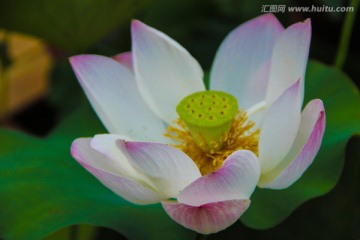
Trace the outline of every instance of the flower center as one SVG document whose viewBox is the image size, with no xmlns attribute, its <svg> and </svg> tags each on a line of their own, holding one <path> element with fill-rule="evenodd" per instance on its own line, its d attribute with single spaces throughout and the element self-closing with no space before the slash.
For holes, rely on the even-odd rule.
<svg viewBox="0 0 360 240">
<path fill-rule="evenodd" d="M 197 145 L 206 152 L 210 153 L 218 150 L 222 148 L 223 140 L 229 138 L 227 136 L 234 118 L 237 112 L 238 106 L 236 98 L 229 94 L 218 91 L 204 91 L 192 94 L 184 98 L 178 105 L 176 109 L 181 119 L 184 121 L 194 140 Z"/>
<path fill-rule="evenodd" d="M 255 124 L 247 120 L 246 111 L 238 110 L 238 106 L 236 98 L 229 94 L 219 91 L 205 91 L 192 94 L 184 98 L 178 105 L 176 109 L 180 118 L 174 121 L 179 127 L 169 126 L 166 133 L 164 135 L 178 142 L 175 146 L 189 155 L 197 165 L 203 176 L 220 168 L 224 160 L 234 151 L 244 149 L 252 151 L 256 154 L 258 153 L 258 144 L 259 130 L 251 130 Z"/>
</svg>

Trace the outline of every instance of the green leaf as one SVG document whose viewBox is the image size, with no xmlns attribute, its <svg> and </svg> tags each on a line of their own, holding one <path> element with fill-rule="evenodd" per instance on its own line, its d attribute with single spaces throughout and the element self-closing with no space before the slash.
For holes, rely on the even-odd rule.
<svg viewBox="0 0 360 240">
<path fill-rule="evenodd" d="M 305 103 L 315 98 L 319 98 L 323 100 L 326 112 L 326 130 L 320 151 L 314 162 L 301 178 L 296 183 L 286 190 L 279 190 L 257 189 L 251 198 L 252 202 L 251 206 L 241 219 L 243 223 L 252 228 L 260 229 L 264 229 L 272 227 L 278 224 L 293 212 L 296 208 L 309 199 L 323 195 L 329 192 L 336 184 L 340 176 L 343 165 L 345 148 L 348 141 L 352 135 L 360 132 L 360 96 L 358 90 L 348 77 L 340 71 L 332 67 L 326 66 L 318 62 L 310 61 L 307 68 L 305 98 Z"/>
<path fill-rule="evenodd" d="M 58 0 L 54 1 L 42 0 L 33 0 L 29 1 L 15 0 L 10 1 L 0 1 L 0 27 L 13 31 L 18 31 L 39 37 L 52 44 L 70 51 L 77 51 L 82 52 L 100 39 L 106 34 L 121 23 L 126 22 L 140 9 L 141 9 L 148 0 Z"/>
<path fill-rule="evenodd" d="M 0 131 L 0 190 L 0 236 L 6 239 L 19 240 L 34 240 L 41 239 L 58 229 L 80 223 L 109 227 L 118 231 L 131 239 L 172 239 L 176 240 L 193 238 L 193 233 L 181 227 L 170 219 L 159 204 L 146 206 L 139 206 L 129 203 L 113 193 L 101 184 L 75 161 L 70 155 L 69 148 L 73 139 L 83 136 L 91 136 L 105 131 L 89 106 L 81 108 L 64 121 L 47 139 L 39 139 L 20 133 L 4 129 Z"/>
</svg>

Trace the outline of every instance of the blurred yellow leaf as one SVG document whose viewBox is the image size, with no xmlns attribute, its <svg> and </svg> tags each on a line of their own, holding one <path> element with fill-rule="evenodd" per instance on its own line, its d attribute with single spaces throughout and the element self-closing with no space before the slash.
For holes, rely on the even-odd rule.
<svg viewBox="0 0 360 240">
<path fill-rule="evenodd" d="M 9 57 L 12 65 L 0 67 L 0 117 L 2 118 L 19 110 L 43 96 L 47 90 L 48 76 L 53 63 L 52 57 L 45 45 L 41 40 L 26 35 L 0 30 L 0 44 L 6 44 Z"/>
</svg>

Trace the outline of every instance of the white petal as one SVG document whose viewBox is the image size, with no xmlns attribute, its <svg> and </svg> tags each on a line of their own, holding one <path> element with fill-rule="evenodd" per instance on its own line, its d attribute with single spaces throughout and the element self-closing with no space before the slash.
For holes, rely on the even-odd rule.
<svg viewBox="0 0 360 240">
<path fill-rule="evenodd" d="M 131 165 L 125 152 L 120 149 L 117 144 L 117 140 L 129 140 L 120 135 L 112 134 L 100 134 L 94 136 L 90 143 L 91 148 L 102 154 L 107 157 L 102 161 L 106 161 L 106 164 L 111 167 L 111 172 L 121 175 L 128 178 L 137 179 L 139 178 L 139 172 Z"/>
<path fill-rule="evenodd" d="M 303 79 L 300 88 L 301 104 L 303 100 L 304 90 L 304 80 L 306 67 L 310 45 L 311 33 L 311 22 L 309 18 L 306 21 L 294 24 L 287 28 L 280 36 L 275 45 L 273 55 L 271 60 L 270 77 L 268 85 L 267 96 L 266 100 L 269 105 L 273 103 L 285 90 L 295 83 L 299 79 Z"/>
<path fill-rule="evenodd" d="M 267 106 L 265 100 L 254 105 L 250 108 L 246 110 L 247 115 L 248 119 L 254 122 L 255 122 L 257 128 L 261 128 L 261 125 L 265 111 Z"/>
<path fill-rule="evenodd" d="M 177 118 L 176 107 L 183 98 L 192 93 L 205 90 L 203 79 L 203 72 L 197 61 L 182 47 L 176 42 L 161 32 L 144 24 L 137 20 L 133 20 L 132 25 L 132 43 L 133 61 L 136 78 L 141 94 L 149 105 L 158 116 L 170 124 L 173 120 Z"/>
<path fill-rule="evenodd" d="M 250 200 L 245 199 L 243 200 L 230 200 L 206 204 L 198 207 L 191 206 L 184 204 L 167 201 L 162 202 L 162 206 L 170 217 L 175 221 L 185 227 L 200 233 L 205 234 L 215 233 L 219 231 L 223 230 L 231 225 L 236 222 L 242 214 L 246 211 L 250 204 Z"/>
<path fill-rule="evenodd" d="M 278 189 L 286 188 L 293 184 L 297 180 L 298 180 L 313 161 L 320 147 L 325 128 L 325 112 L 322 101 L 318 99 L 309 102 L 302 113 L 301 124 L 297 136 L 289 153 L 281 163 L 271 172 L 265 175 L 261 176 L 259 186 L 267 188 Z"/>
<path fill-rule="evenodd" d="M 260 176 L 260 167 L 258 159 L 252 152 L 245 150 L 241 150 L 233 153 L 226 159 L 220 169 L 207 175 L 203 176 L 195 181 L 181 192 L 177 198 L 178 202 L 192 206 L 199 206 L 210 203 L 238 199 L 249 199 L 257 184 Z"/>
<path fill-rule="evenodd" d="M 261 167 L 261 173 L 263 174 L 272 170 L 277 166 L 290 150 L 296 136 L 300 123 L 301 114 L 300 109 L 301 106 L 300 101 L 300 80 L 298 80 L 279 97 L 265 112 L 261 128 L 259 143 L 259 156 Z"/>
<path fill-rule="evenodd" d="M 134 203 L 139 204 L 147 204 L 159 202 L 165 199 L 162 195 L 154 191 L 149 187 L 136 181 L 117 174 L 117 170 L 113 168 L 113 167 L 105 156 L 90 147 L 91 138 L 81 138 L 74 141 L 71 147 L 71 153 L 74 158 L 86 169 L 92 174 L 103 184 L 110 189 L 115 193 L 127 200 Z"/>
<path fill-rule="evenodd" d="M 96 55 L 78 55 L 70 58 L 71 64 L 83 89 L 99 117 L 110 133 L 125 135 L 137 140 L 166 142 L 167 140 L 162 135 L 165 131 L 165 125 L 148 107 L 144 102 L 137 88 L 132 71 L 116 61 L 110 58 Z"/>
<path fill-rule="evenodd" d="M 231 32 L 225 39 L 221 45 L 216 55 L 211 72 L 210 81 L 210 88 L 227 92 L 237 97 L 240 108 L 248 108 L 257 103 L 265 100 L 267 84 L 269 76 L 270 61 L 275 43 L 277 39 L 284 29 L 274 15 L 270 14 L 265 14 L 249 21 L 241 25 Z"/>
<path fill-rule="evenodd" d="M 119 141 L 117 145 L 126 150 L 131 158 L 131 163 L 134 167 L 148 176 L 154 184 L 156 188 L 169 198 L 176 198 L 180 191 L 192 182 L 201 176 L 200 172 L 194 162 L 183 152 L 173 147 L 163 144 L 139 142 L 131 142 Z"/>
</svg>

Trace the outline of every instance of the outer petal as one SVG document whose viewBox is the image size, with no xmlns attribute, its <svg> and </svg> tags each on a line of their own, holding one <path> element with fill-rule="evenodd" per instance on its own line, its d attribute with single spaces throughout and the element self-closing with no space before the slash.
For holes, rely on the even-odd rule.
<svg viewBox="0 0 360 240">
<path fill-rule="evenodd" d="M 113 59 L 101 56 L 93 55 L 78 55 L 70 58 L 70 61 L 80 83 L 92 105 L 103 123 L 110 132 L 125 135 L 137 140 L 148 141 L 158 141 L 162 142 L 166 141 L 162 135 L 165 130 L 165 127 L 161 120 L 147 107 L 140 95 L 135 82 L 133 73 L 127 68 Z"/>
<path fill-rule="evenodd" d="M 117 142 L 119 140 L 130 140 L 120 135 L 112 134 L 100 134 L 95 136 L 90 142 L 90 147 L 95 150 L 99 153 L 103 154 L 106 158 L 104 158 L 104 163 L 111 168 L 111 172 L 128 178 L 137 179 L 139 178 L 139 173 L 131 164 L 128 157 L 126 151 L 123 151 L 118 147 Z"/>
<path fill-rule="evenodd" d="M 128 68 L 133 71 L 133 62 L 132 55 L 131 51 L 127 52 L 126 52 L 118 54 L 112 57 L 112 58 L 121 63 Z"/>
<path fill-rule="evenodd" d="M 269 76 L 270 61 L 275 43 L 281 33 L 284 29 L 273 14 L 265 14 L 249 21 L 241 25 L 234 30 L 225 38 L 218 51 L 215 58 L 210 77 L 210 88 L 225 91 L 237 97 L 240 108 L 248 108 L 257 103 L 265 100 L 267 84 Z"/>
<path fill-rule="evenodd" d="M 306 21 L 294 24 L 287 28 L 280 36 L 275 45 L 273 55 L 271 61 L 270 76 L 267 93 L 267 100 L 268 105 L 272 104 L 285 90 L 295 83 L 299 79 L 303 79 L 300 88 L 301 104 L 303 100 L 304 90 L 304 79 L 310 44 L 311 34 L 311 22 L 309 18 Z"/>
<path fill-rule="evenodd" d="M 122 148 L 126 150 L 130 157 L 131 164 L 137 169 L 147 175 L 152 181 L 157 189 L 169 198 L 176 198 L 180 191 L 192 182 L 202 176 L 194 162 L 183 152 L 173 147 L 164 144 L 133 142 L 118 141 L 118 145 Z"/>
<path fill-rule="evenodd" d="M 205 90 L 203 80 L 203 72 L 197 61 L 182 47 L 176 42 L 164 34 L 144 24 L 137 20 L 132 21 L 132 47 L 134 68 L 137 82 L 141 93 L 145 100 L 158 116 L 170 124 L 177 116 L 175 108 L 180 101 L 186 96 L 192 93 Z"/>
<path fill-rule="evenodd" d="M 178 202 L 192 206 L 201 206 L 210 203 L 238 199 L 249 199 L 257 184 L 260 176 L 260 167 L 259 162 L 255 155 L 251 152 L 246 150 L 241 150 L 233 153 L 227 158 L 220 169 L 214 172 L 204 176 L 196 180 L 182 191 L 177 198 Z"/>
<path fill-rule="evenodd" d="M 250 200 L 230 200 L 226 201 L 218 202 L 206 204 L 199 207 L 195 207 L 184 204 L 180 204 L 168 202 L 162 202 L 162 205 L 167 213 L 172 219 L 185 227 L 200 233 L 204 234 L 208 234 L 217 232 L 222 230 L 228 227 L 234 223 L 247 209 L 250 203 Z"/>
<path fill-rule="evenodd" d="M 106 157 L 90 147 L 91 138 L 81 138 L 74 141 L 71 147 L 71 153 L 74 158 L 86 169 L 92 174 L 103 184 L 117 194 L 129 201 L 138 204 L 147 204 L 159 202 L 167 198 L 165 198 L 145 185 L 133 180 L 116 174 L 116 172 L 111 165 L 107 165 L 108 161 Z"/>
<path fill-rule="evenodd" d="M 259 156 L 261 167 L 261 173 L 264 174 L 274 169 L 286 155 L 289 151 L 294 141 L 300 124 L 301 113 L 300 112 L 300 80 L 299 80 L 289 88 L 267 109 L 263 119 L 259 141 Z"/>
<path fill-rule="evenodd" d="M 325 112 L 322 101 L 317 99 L 308 103 L 303 112 L 302 115 L 300 128 L 292 148 L 289 153 L 276 169 L 268 174 L 261 177 L 259 186 L 268 188 L 279 189 L 287 188 L 300 178 L 301 176 L 313 161 L 320 147 L 325 129 Z"/>
</svg>

